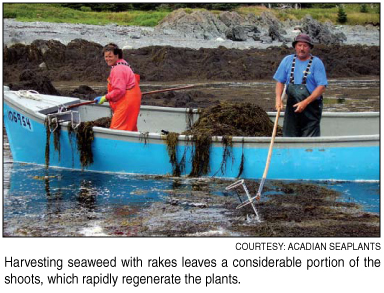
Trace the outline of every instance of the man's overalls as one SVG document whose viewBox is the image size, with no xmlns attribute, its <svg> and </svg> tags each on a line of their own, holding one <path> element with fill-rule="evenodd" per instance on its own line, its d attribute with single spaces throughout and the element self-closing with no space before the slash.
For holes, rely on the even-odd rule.
<svg viewBox="0 0 384 293">
<path fill-rule="evenodd" d="M 306 86 L 307 77 L 314 57 L 312 55 L 306 69 L 302 80 L 302 84 L 294 84 L 294 74 L 296 54 L 293 59 L 290 80 L 287 89 L 287 102 L 284 119 L 283 130 L 283 136 L 288 137 L 299 137 L 320 136 L 320 123 L 323 105 L 322 97 L 312 102 L 300 113 L 295 113 L 296 108 L 292 106 L 306 99 L 310 94 Z"/>
</svg>

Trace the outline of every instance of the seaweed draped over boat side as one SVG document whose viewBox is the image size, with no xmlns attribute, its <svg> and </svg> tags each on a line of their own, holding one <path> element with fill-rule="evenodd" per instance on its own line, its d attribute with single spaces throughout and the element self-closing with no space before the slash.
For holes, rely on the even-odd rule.
<svg viewBox="0 0 384 293">
<path fill-rule="evenodd" d="M 49 167 L 50 155 L 50 142 L 51 132 L 53 132 L 54 136 L 54 147 L 57 152 L 58 152 L 59 159 L 59 161 L 61 157 L 60 136 L 61 132 L 61 128 L 60 124 L 56 121 L 50 121 L 47 117 L 44 122 L 44 123 L 46 130 L 46 136 L 45 157 L 45 165 L 47 169 Z"/>
<path fill-rule="evenodd" d="M 192 164 L 192 170 L 189 176 L 197 177 L 208 174 L 210 172 L 210 168 L 209 164 L 210 160 L 210 150 L 212 142 L 212 136 L 207 133 L 200 133 L 193 136 L 192 140 L 194 144 Z"/>
<path fill-rule="evenodd" d="M 77 148 L 79 152 L 80 156 L 80 161 L 82 168 L 87 167 L 94 163 L 93 159 L 92 144 L 94 140 L 94 135 L 93 126 L 102 127 L 110 128 L 111 117 L 104 117 L 93 121 L 85 122 L 81 122 L 74 131 L 72 125 L 69 126 L 76 134 Z"/>
<path fill-rule="evenodd" d="M 168 153 L 172 167 L 172 175 L 179 176 L 184 173 L 187 150 L 191 146 L 191 158 L 192 168 L 189 176 L 196 177 L 207 175 L 210 171 L 210 155 L 213 137 L 221 136 L 221 142 L 223 146 L 223 157 L 219 170 L 213 170 L 215 175 L 219 172 L 225 174 L 229 159 L 234 163 L 235 159 L 233 155 L 233 147 L 232 136 L 250 137 L 261 136 L 270 136 L 273 129 L 273 123 L 266 112 L 259 106 L 248 103 L 241 103 L 235 104 L 226 102 L 203 110 L 198 109 L 199 119 L 191 126 L 194 112 L 190 110 L 186 113 L 187 121 L 187 130 L 182 133 L 185 137 L 185 143 L 184 152 L 180 160 L 178 160 L 177 149 L 179 141 L 179 133 L 170 132 L 165 137 Z M 74 129 L 70 122 L 69 124 L 68 133 L 70 141 L 73 133 L 76 134 L 77 149 L 80 155 L 80 161 L 82 168 L 86 168 L 93 163 L 92 144 L 94 140 L 93 126 L 110 128 L 111 117 L 104 117 L 94 121 L 82 122 Z M 60 125 L 53 131 L 55 136 L 54 145 L 60 156 Z M 49 152 L 50 128 L 46 120 L 47 133 L 46 156 L 46 165 L 48 168 L 49 162 Z M 242 153 L 238 176 L 240 176 L 244 170 L 244 138 L 242 144 Z M 148 133 L 139 138 L 147 144 Z M 281 129 L 279 126 L 277 135 L 281 135 Z"/>
<path fill-rule="evenodd" d="M 184 166 L 181 166 L 177 159 L 177 149 L 179 133 L 171 132 L 167 134 L 165 139 L 166 141 L 168 154 L 170 158 L 170 162 L 172 165 L 173 172 L 172 173 L 173 176 L 180 176 L 182 172 L 182 169 L 184 169 Z"/>
<path fill-rule="evenodd" d="M 75 129 L 70 121 L 68 125 L 68 136 L 72 148 L 72 135 L 76 134 L 77 149 L 80 155 L 80 161 L 82 168 L 87 167 L 93 163 L 92 142 L 93 144 L 94 136 L 93 127 L 96 126 L 109 128 L 111 119 L 110 117 L 104 117 L 93 121 L 85 122 L 81 122 Z M 46 130 L 45 162 L 46 169 L 49 167 L 50 157 L 50 143 L 51 131 L 54 135 L 54 141 L 53 141 L 55 150 L 58 151 L 59 157 L 59 161 L 61 154 L 60 139 L 61 133 L 61 128 L 60 124 L 54 121 L 49 122 L 47 118 L 44 123 Z"/>
</svg>

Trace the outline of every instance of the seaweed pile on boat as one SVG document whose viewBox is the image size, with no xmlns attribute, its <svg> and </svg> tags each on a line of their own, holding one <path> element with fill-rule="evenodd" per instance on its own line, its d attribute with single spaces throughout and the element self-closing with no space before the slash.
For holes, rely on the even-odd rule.
<svg viewBox="0 0 384 293">
<path fill-rule="evenodd" d="M 211 170 L 209 169 L 210 155 L 210 149 L 213 136 L 222 136 L 221 141 L 224 147 L 222 162 L 220 168 L 215 174 L 219 172 L 225 173 L 228 158 L 234 160 L 232 152 L 232 136 L 253 137 L 267 137 L 271 136 L 273 129 L 273 123 L 266 112 L 259 106 L 249 103 L 240 103 L 236 104 L 227 102 L 224 102 L 217 105 L 201 110 L 200 111 L 199 119 L 186 131 L 181 134 L 192 136 L 190 139 L 194 145 L 192 157 L 192 170 L 189 176 L 196 177 L 208 174 Z M 177 162 L 176 155 L 177 138 L 173 132 L 171 137 L 166 139 L 170 161 L 173 167 L 173 176 L 180 176 L 180 163 Z M 241 176 L 244 166 L 244 156 L 242 155 L 238 176 Z M 281 127 L 278 127 L 277 133 L 278 137 L 282 135 Z"/>
<path fill-rule="evenodd" d="M 203 133 L 212 136 L 233 136 L 256 137 L 267 137 L 271 136 L 273 129 L 273 123 L 266 112 L 259 106 L 249 103 L 235 103 L 224 102 L 201 111 L 198 121 L 188 130 L 182 133 L 188 135 L 199 135 Z M 278 127 L 277 136 L 281 136 L 282 132 L 280 127 Z"/>
</svg>

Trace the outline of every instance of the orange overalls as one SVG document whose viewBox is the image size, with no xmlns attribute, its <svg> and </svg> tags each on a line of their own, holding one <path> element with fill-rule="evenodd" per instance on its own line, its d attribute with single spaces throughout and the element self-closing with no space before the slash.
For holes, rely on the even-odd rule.
<svg viewBox="0 0 384 293">
<path fill-rule="evenodd" d="M 139 86 L 140 78 L 139 74 L 135 74 L 135 78 L 136 82 L 133 88 L 127 90 L 124 96 L 115 102 L 109 101 L 110 106 L 113 112 L 110 128 L 112 129 L 132 131 L 138 131 L 137 124 L 137 120 L 140 110 L 141 100 L 142 94 Z M 108 94 L 112 89 L 109 78 L 108 77 Z"/>
</svg>

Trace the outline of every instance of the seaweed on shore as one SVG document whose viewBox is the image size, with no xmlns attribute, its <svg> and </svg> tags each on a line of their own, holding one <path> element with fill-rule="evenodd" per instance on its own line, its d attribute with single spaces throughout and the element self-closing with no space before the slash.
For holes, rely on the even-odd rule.
<svg viewBox="0 0 384 293">
<path fill-rule="evenodd" d="M 233 227 L 238 232 L 259 237 L 274 237 L 278 236 L 291 237 L 358 237 L 379 235 L 380 228 L 379 221 L 379 216 L 372 213 L 361 212 L 359 205 L 355 203 L 339 201 L 341 193 L 321 185 L 302 182 L 269 181 L 264 188 L 264 199 L 257 203 L 257 209 L 263 221 L 257 225 L 244 225 L 244 222 L 233 223 Z M 256 194 L 259 186 L 258 182 L 251 180 L 246 180 L 246 184 L 250 194 Z M 254 213 L 250 205 L 236 211 L 235 215 L 245 217 Z"/>
</svg>

